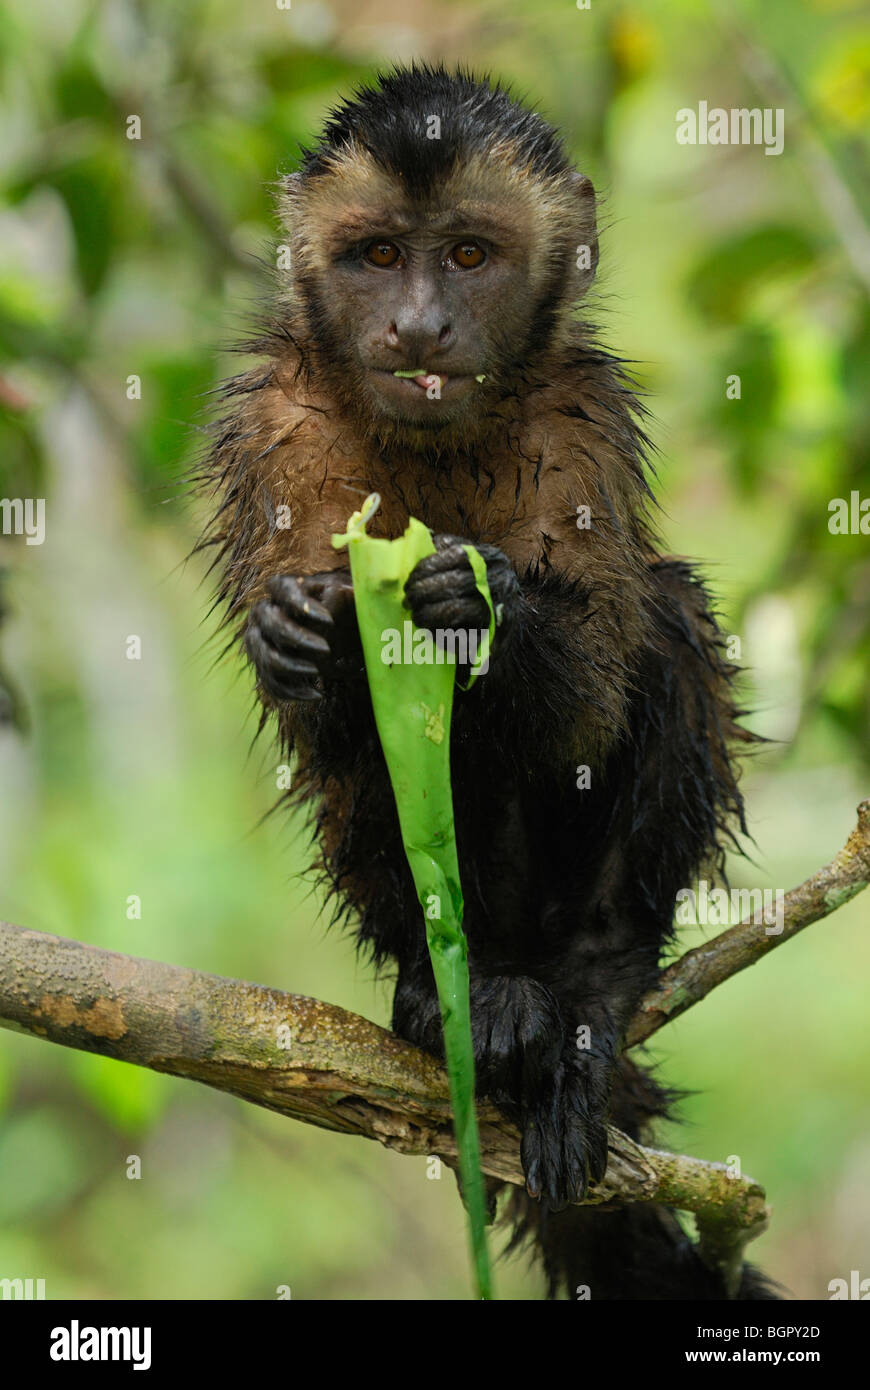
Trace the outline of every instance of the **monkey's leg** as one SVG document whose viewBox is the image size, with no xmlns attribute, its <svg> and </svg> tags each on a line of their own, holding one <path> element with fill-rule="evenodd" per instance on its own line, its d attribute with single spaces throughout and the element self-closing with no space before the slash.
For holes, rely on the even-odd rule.
<svg viewBox="0 0 870 1390">
<path fill-rule="evenodd" d="M 585 1195 L 588 1184 L 602 1180 L 607 1166 L 607 1127 L 624 1034 L 639 1000 L 657 977 L 658 942 L 638 939 L 632 917 L 607 922 L 597 913 L 593 930 L 576 929 L 552 986 L 565 1026 L 565 1042 L 556 1065 L 542 1094 L 524 1116 L 522 1158 L 527 1177 L 540 1172 L 539 1190 L 552 1210 Z"/>
<path fill-rule="evenodd" d="M 529 1191 L 555 1207 L 584 1193 L 589 1176 L 602 1177 L 606 1158 L 606 1135 L 601 1108 L 590 1104 L 597 1091 L 605 1095 L 605 1081 L 585 1060 L 577 1061 L 566 1033 L 565 1019 L 555 993 L 540 981 L 527 976 L 484 976 L 471 967 L 470 974 L 470 1003 L 477 1090 L 493 1099 L 523 1130 L 522 1158 Z M 393 1010 L 393 1027 L 398 1034 L 440 1057 L 444 1055 L 440 1011 L 429 961 L 418 960 L 399 972 Z"/>
<path fill-rule="evenodd" d="M 718 846 L 730 818 L 741 814 L 741 802 L 726 740 L 735 725 L 728 668 L 720 659 L 717 632 L 702 588 L 684 565 L 663 561 L 651 570 L 655 584 L 654 639 L 642 656 L 629 707 L 629 737 L 615 747 L 580 798 L 591 795 L 597 819 L 608 828 L 595 852 L 593 881 L 574 883 L 576 908 L 564 908 L 560 934 L 566 943 L 560 976 L 554 978 L 554 989 L 574 1038 L 573 1051 L 561 1058 L 567 1074 L 565 1096 L 554 1095 L 551 1129 L 572 1124 L 575 1109 L 588 1110 L 597 1140 L 607 1116 L 617 1061 L 629 1020 L 644 991 L 654 983 L 661 951 L 671 932 L 677 891 L 691 884 L 704 862 L 722 853 Z M 589 813 L 572 793 L 578 840 L 590 832 Z M 561 810 L 570 824 L 572 802 L 566 797 Z"/>
<path fill-rule="evenodd" d="M 480 976 L 472 966 L 469 971 L 472 1033 L 478 1088 L 498 1103 L 515 1107 L 523 1095 L 537 1091 L 554 1068 L 564 1044 L 564 1025 L 553 993 L 533 978 L 518 976 Z M 400 968 L 393 1006 L 393 1027 L 402 1037 L 431 1052 L 443 1057 L 443 1043 L 440 1010 L 430 963 L 416 960 L 410 968 Z"/>
</svg>

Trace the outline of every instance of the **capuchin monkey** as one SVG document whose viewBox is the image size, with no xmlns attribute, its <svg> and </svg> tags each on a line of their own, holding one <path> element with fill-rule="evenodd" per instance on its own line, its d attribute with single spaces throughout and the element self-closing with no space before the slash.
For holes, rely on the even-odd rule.
<svg viewBox="0 0 870 1390">
<path fill-rule="evenodd" d="M 485 630 L 489 619 L 463 546 L 481 550 L 498 621 L 489 670 L 455 700 L 451 748 L 455 816 L 469 958 L 477 1086 L 520 1125 L 527 1193 L 518 1192 L 517 1231 L 536 1238 L 552 1294 L 587 1284 L 594 1299 L 725 1299 L 724 1284 L 704 1265 L 671 1212 L 642 1204 L 610 1212 L 573 1205 L 606 1172 L 608 1120 L 638 1138 L 669 1097 L 620 1053 L 626 1028 L 671 935 L 676 891 L 716 864 L 743 815 L 729 744 L 751 737 L 738 726 L 728 665 L 706 594 L 686 562 L 660 554 L 652 528 L 642 415 L 621 366 L 572 312 L 591 284 L 598 258 L 594 188 L 570 163 L 556 131 L 500 87 L 434 66 L 393 69 L 331 111 L 318 142 L 279 187 L 289 264 L 254 349 L 264 362 L 226 384 L 228 407 L 203 476 L 215 517 L 202 544 L 214 546 L 222 599 L 253 666 L 263 710 L 297 763 L 292 796 L 311 810 L 324 877 L 375 963 L 398 967 L 392 1026 L 402 1038 L 443 1056 L 440 1013 L 422 920 L 369 697 L 348 569 L 330 543 L 370 492 L 382 498 L 368 533 L 395 539 L 415 516 L 431 528 L 437 549 L 414 569 L 404 593 L 413 623 L 430 630 Z M 746 1266 L 738 1298 L 774 1297 L 763 1278 Z"/>
</svg>

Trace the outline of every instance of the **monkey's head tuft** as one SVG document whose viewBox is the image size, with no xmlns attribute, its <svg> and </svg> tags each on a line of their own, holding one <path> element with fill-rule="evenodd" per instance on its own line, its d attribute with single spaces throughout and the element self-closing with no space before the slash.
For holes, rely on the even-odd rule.
<svg viewBox="0 0 870 1390">
<path fill-rule="evenodd" d="M 556 130 L 501 87 L 459 71 L 418 64 L 388 72 L 330 112 L 317 146 L 303 151 L 301 171 L 284 179 L 281 208 L 290 235 L 292 292 L 303 308 L 322 371 L 343 405 L 380 433 L 416 445 L 475 437 L 495 402 L 515 389 L 517 372 L 545 363 L 560 347 L 573 305 L 591 283 L 598 260 L 594 197 L 590 181 L 572 168 Z"/>
<path fill-rule="evenodd" d="M 509 142 L 518 168 L 527 170 L 548 181 L 569 174 L 570 164 L 558 133 L 537 114 L 520 103 L 501 85 L 476 78 L 462 68 L 451 74 L 442 66 L 415 64 L 409 67 L 397 67 L 380 77 L 376 86 L 364 86 L 329 114 L 316 148 L 303 151 L 302 172 L 309 177 L 327 172 L 336 156 L 354 147 L 365 149 L 376 163 L 397 179 L 411 196 L 426 198 L 435 186 L 442 185 L 457 166 L 465 166 L 473 156 L 488 156 Z"/>
</svg>

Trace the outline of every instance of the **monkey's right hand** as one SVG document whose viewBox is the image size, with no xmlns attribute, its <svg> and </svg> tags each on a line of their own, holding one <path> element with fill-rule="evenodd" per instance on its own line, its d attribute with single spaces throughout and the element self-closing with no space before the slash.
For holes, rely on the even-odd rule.
<svg viewBox="0 0 870 1390">
<path fill-rule="evenodd" d="M 244 636 L 244 644 L 263 691 L 278 701 L 318 701 L 323 694 L 323 679 L 343 674 L 349 668 L 363 665 L 354 609 L 352 583 L 348 569 L 339 569 L 311 576 L 275 575 L 268 582 L 269 598 L 261 600 L 252 607 Z"/>
</svg>

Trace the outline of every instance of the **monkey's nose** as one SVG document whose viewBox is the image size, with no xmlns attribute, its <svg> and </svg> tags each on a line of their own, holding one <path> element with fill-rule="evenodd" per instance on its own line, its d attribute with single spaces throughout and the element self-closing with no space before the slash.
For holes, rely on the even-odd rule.
<svg viewBox="0 0 870 1390">
<path fill-rule="evenodd" d="M 428 320 L 416 318 L 404 322 L 400 320 L 393 321 L 390 325 L 387 334 L 388 346 L 400 352 L 402 356 L 414 365 L 427 366 L 429 357 L 435 350 L 442 350 L 450 345 L 454 336 L 452 325 L 439 317 Z"/>
</svg>

